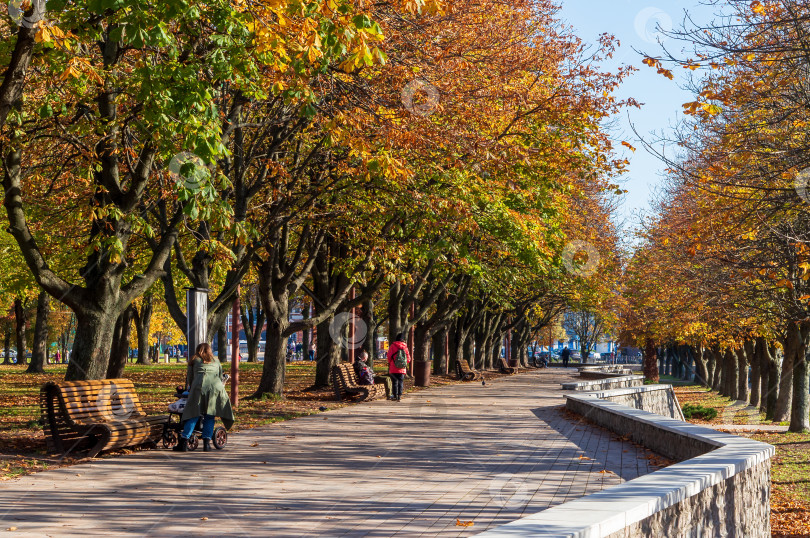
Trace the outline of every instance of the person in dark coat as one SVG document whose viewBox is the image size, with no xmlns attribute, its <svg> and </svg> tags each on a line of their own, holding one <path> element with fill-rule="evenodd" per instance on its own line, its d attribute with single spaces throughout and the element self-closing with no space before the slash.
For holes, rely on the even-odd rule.
<svg viewBox="0 0 810 538">
<path fill-rule="evenodd" d="M 561 354 L 562 361 L 563 365 L 563 367 L 567 368 L 569 363 L 570 353 L 570 351 L 566 345 Z"/>
<path fill-rule="evenodd" d="M 374 377 L 368 361 L 368 354 L 365 350 L 360 350 L 357 354 L 353 366 L 355 374 L 360 385 L 369 385 L 374 383 Z"/>
<path fill-rule="evenodd" d="M 190 360 L 187 372 L 187 387 L 189 387 L 189 396 L 182 417 L 183 429 L 178 444 L 173 450 L 178 451 L 187 451 L 188 442 L 200 417 L 203 416 L 202 435 L 204 445 L 203 450 L 209 451 L 216 417 L 220 417 L 226 429 L 230 429 L 235 421 L 229 398 L 222 381 L 223 377 L 221 364 L 214 356 L 209 343 L 201 343 L 197 348 L 194 357 Z"/>
</svg>

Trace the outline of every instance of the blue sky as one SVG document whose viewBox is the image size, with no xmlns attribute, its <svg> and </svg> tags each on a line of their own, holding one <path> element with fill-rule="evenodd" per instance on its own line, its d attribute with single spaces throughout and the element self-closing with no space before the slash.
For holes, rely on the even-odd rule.
<svg viewBox="0 0 810 538">
<path fill-rule="evenodd" d="M 620 40 L 621 46 L 611 63 L 606 64 L 608 68 L 623 64 L 635 65 L 639 70 L 626 81 L 618 93 L 619 97 L 632 97 L 645 105 L 640 109 L 632 109 L 619 119 L 613 133 L 618 144 L 624 139 L 638 148 L 635 154 L 627 152 L 631 165 L 623 183 L 628 191 L 619 218 L 629 225 L 637 222 L 639 213 L 649 211 L 649 202 L 661 180 L 662 163 L 643 148 L 631 125 L 647 140 L 652 140 L 655 133 L 668 130 L 683 118 L 682 104 L 693 100 L 690 93 L 680 89 L 690 71 L 679 69 L 675 70 L 676 80 L 671 82 L 640 62 L 644 59 L 634 49 L 655 55 L 662 51 L 657 41 L 659 26 L 665 28 L 678 28 L 682 23 L 686 11 L 697 21 L 705 23 L 712 19 L 713 10 L 701 5 L 698 0 L 560 0 L 562 4 L 561 19 L 573 27 L 577 35 L 587 42 L 594 43 L 601 33 L 611 33 Z M 683 43 L 664 39 L 664 45 L 676 54 L 683 49 Z"/>
</svg>

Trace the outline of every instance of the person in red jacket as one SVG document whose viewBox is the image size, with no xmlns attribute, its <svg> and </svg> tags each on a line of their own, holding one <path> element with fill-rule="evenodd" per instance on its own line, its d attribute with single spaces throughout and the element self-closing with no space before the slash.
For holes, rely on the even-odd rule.
<svg viewBox="0 0 810 538">
<path fill-rule="evenodd" d="M 404 384 L 404 378 L 407 371 L 407 365 L 411 363 L 411 358 L 403 333 L 396 334 L 395 340 L 388 349 L 387 356 L 390 377 L 393 379 L 393 385 L 390 400 L 400 401 L 403 392 Z"/>
</svg>

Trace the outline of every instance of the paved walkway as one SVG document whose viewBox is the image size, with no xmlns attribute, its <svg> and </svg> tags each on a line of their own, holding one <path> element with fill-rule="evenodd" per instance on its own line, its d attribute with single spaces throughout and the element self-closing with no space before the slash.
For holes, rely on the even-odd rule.
<svg viewBox="0 0 810 538">
<path fill-rule="evenodd" d="M 555 368 L 480 384 L 444 386 L 408 395 L 399 403 L 383 401 L 363 404 L 233 435 L 226 451 L 179 454 L 160 449 L 55 470 L 0 484 L 0 533 L 13 535 L 264 536 L 466 536 L 651 472 L 649 454 L 603 430 L 567 420 L 559 413 L 563 400 L 558 383 L 573 378 Z"/>
</svg>

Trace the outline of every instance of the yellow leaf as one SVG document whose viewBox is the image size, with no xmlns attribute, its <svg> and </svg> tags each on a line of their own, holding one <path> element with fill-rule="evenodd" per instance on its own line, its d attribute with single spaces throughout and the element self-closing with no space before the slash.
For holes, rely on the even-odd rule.
<svg viewBox="0 0 810 538">
<path fill-rule="evenodd" d="M 41 25 L 39 29 L 35 35 L 35 41 L 38 43 L 46 43 L 52 41 L 52 35 L 48 27 Z"/>
<path fill-rule="evenodd" d="M 474 521 L 461 521 L 461 520 L 457 518 L 456 526 L 458 526 L 469 527 L 474 525 Z"/>
<path fill-rule="evenodd" d="M 701 108 L 709 114 L 712 115 L 716 115 L 722 112 L 722 108 L 715 104 L 704 103 Z"/>
</svg>

